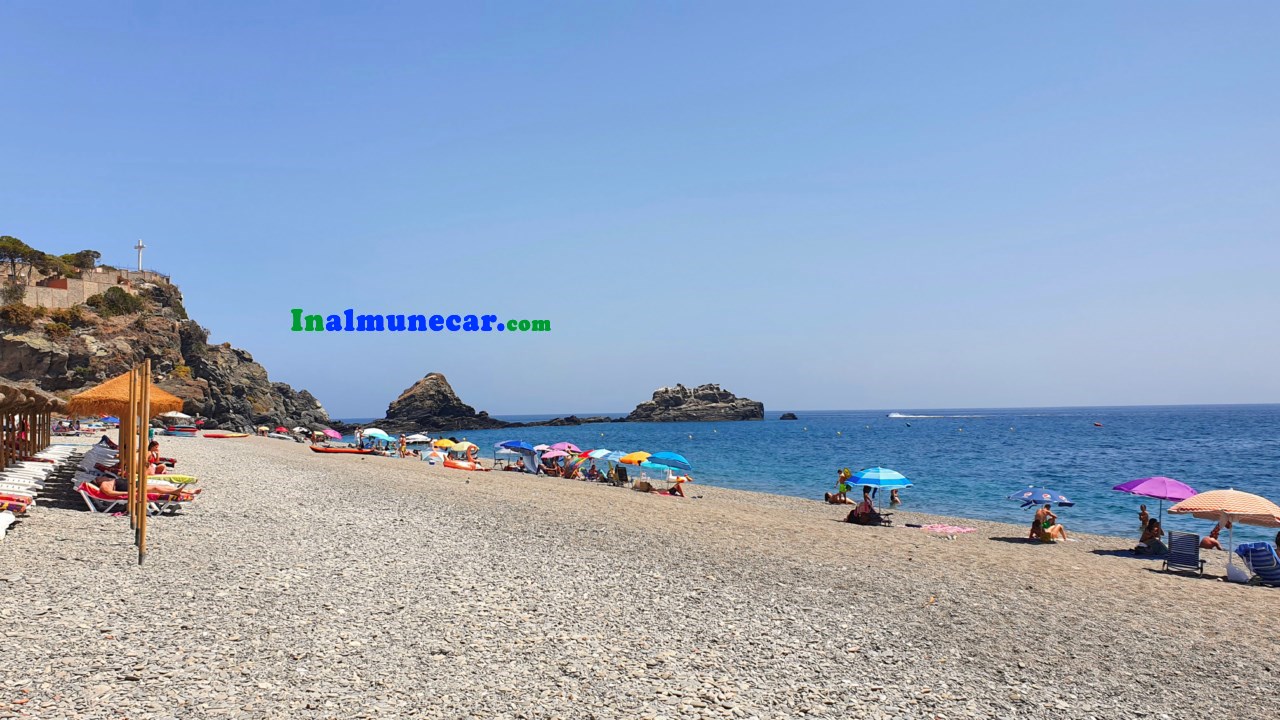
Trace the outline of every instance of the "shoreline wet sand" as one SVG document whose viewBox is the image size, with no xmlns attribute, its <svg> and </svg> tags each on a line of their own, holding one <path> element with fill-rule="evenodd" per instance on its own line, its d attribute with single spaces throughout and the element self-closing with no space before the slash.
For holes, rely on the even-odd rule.
<svg viewBox="0 0 1280 720">
<path fill-rule="evenodd" d="M 0 686 L 0 718 L 405 717 L 579 718 L 706 717 L 1273 717 L 1280 642 L 1280 591 L 1156 572 L 1160 562 L 1126 556 L 1132 539 L 1072 534 L 1081 541 L 1047 546 L 1024 542 L 1026 527 L 897 512 L 895 528 L 867 528 L 839 522 L 848 509 L 802 499 L 691 485 L 684 500 L 574 481 L 497 472 L 470 473 L 393 459 L 312 454 L 304 445 L 263 438 L 222 439 L 163 439 L 182 471 L 200 475 L 206 492 L 186 515 L 153 520 L 146 566 L 136 566 L 126 519 L 42 506 L 0 542 L 0 599 L 7 607 L 5 670 Z M 901 524 L 938 520 L 975 528 L 950 541 Z M 1226 553 L 1207 553 L 1209 574 L 1222 576 Z"/>
</svg>

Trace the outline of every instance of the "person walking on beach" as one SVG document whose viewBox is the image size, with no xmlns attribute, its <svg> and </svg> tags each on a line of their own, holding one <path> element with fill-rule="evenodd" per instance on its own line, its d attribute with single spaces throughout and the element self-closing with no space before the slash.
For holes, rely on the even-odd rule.
<svg viewBox="0 0 1280 720">
<path fill-rule="evenodd" d="M 890 502 L 891 507 L 895 507 L 900 506 L 902 502 L 898 494 L 898 489 L 895 488 L 891 489 Z"/>
</svg>

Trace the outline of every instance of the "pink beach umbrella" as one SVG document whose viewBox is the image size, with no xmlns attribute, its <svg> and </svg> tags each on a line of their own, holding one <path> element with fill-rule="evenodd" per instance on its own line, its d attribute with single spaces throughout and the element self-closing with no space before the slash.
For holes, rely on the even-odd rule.
<svg viewBox="0 0 1280 720">
<path fill-rule="evenodd" d="M 570 454 L 561 449 L 553 449 L 541 455 L 542 459 L 565 457 Z"/>
<path fill-rule="evenodd" d="M 577 453 L 581 450 L 575 445 L 568 442 L 559 442 L 551 446 L 552 450 L 558 450 L 563 451 L 566 453 Z"/>
<path fill-rule="evenodd" d="M 1167 500 L 1176 503 L 1197 495 L 1198 491 L 1179 481 L 1164 476 L 1154 476 L 1134 480 L 1115 486 L 1113 490 L 1160 500 L 1160 512 L 1161 518 L 1163 511 L 1163 501 Z"/>
<path fill-rule="evenodd" d="M 324 428 L 323 433 L 327 437 L 335 439 L 341 439 L 342 434 L 331 428 Z"/>
</svg>

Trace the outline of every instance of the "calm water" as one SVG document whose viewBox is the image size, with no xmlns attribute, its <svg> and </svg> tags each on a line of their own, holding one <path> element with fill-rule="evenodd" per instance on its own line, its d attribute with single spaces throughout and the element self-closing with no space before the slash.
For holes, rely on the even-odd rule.
<svg viewBox="0 0 1280 720">
<path fill-rule="evenodd" d="M 887 417 L 885 411 L 798 412 L 799 421 L 779 421 L 774 411 L 762 422 L 680 423 L 627 423 L 449 433 L 473 441 L 489 454 L 494 443 L 519 438 L 534 444 L 569 440 L 580 447 L 677 452 L 691 460 L 698 483 L 818 499 L 834 486 L 837 469 L 880 465 L 900 471 L 916 484 L 902 493 L 904 509 L 1029 524 L 1030 514 L 1004 496 L 1030 484 L 1066 493 L 1077 505 L 1056 510 L 1069 529 L 1136 537 L 1138 504 L 1146 502 L 1154 515 L 1159 502 L 1111 491 L 1112 486 L 1137 477 L 1160 475 L 1176 478 L 1200 490 L 1234 487 L 1280 501 L 1280 405 L 1010 410 L 900 410 L 901 414 L 931 417 Z M 1213 523 L 1166 514 L 1166 528 L 1207 533 Z M 1240 528 L 1235 540 L 1274 539 L 1275 530 Z M 509 416 L 502 419 L 528 422 L 550 416 Z"/>
</svg>

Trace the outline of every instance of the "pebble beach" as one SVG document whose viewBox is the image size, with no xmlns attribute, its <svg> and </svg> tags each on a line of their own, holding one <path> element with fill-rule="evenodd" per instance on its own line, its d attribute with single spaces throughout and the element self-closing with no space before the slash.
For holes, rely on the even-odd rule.
<svg viewBox="0 0 1280 720">
<path fill-rule="evenodd" d="M 1025 543 L 1026 527 L 896 512 L 895 527 L 869 528 L 839 522 L 847 510 L 804 499 L 689 485 L 686 500 L 567 480 L 494 472 L 470 473 L 388 458 L 313 454 L 302 444 L 252 437 L 240 439 L 161 439 L 181 472 L 199 475 L 204 492 L 186 513 L 151 519 L 147 561 L 138 567 L 126 518 L 96 515 L 65 501 L 36 508 L 0 542 L 0 599 L 6 611 L 0 717 L 77 718 L 967 718 L 1275 718 L 1280 667 L 1280 590 L 1222 583 L 1226 553 L 1209 552 L 1206 579 L 1160 573 L 1158 562 L 1127 555 L 1134 539 L 1073 534 L 1078 541 L 1049 546 Z M 935 521 L 975 528 L 950 538 L 904 526 Z"/>
</svg>

